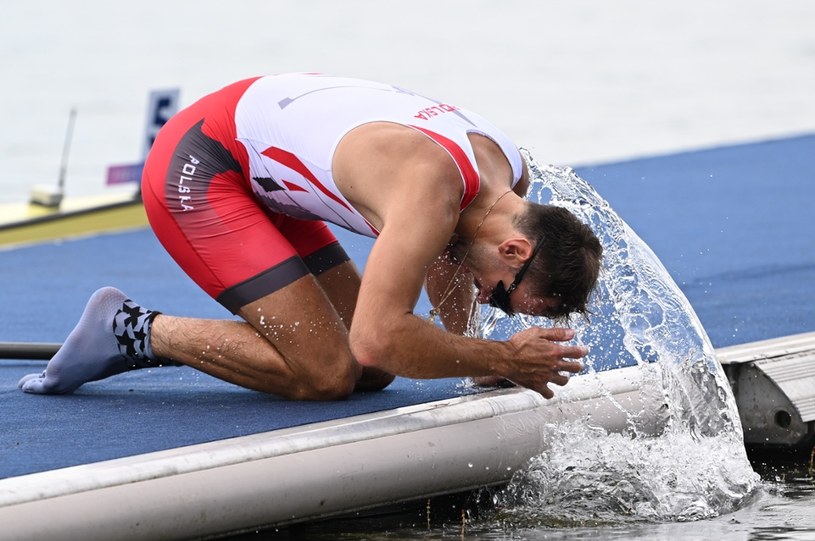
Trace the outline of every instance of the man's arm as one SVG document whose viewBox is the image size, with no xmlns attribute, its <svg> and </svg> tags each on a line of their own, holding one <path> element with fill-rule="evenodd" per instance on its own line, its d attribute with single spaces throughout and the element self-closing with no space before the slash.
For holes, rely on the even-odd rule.
<svg viewBox="0 0 815 541">
<path fill-rule="evenodd" d="M 530 328 L 503 342 L 468 338 L 448 333 L 413 314 L 428 269 L 445 247 L 458 222 L 458 196 L 453 189 L 448 193 L 440 193 L 439 186 L 456 186 L 455 179 L 429 179 L 426 170 L 418 182 L 397 184 L 404 187 L 390 199 L 395 202 L 386 209 L 385 223 L 368 259 L 349 339 L 352 351 L 359 363 L 405 377 L 430 378 L 499 375 L 539 392 L 549 399 L 554 394 L 546 385 L 551 382 L 562 385 L 569 381 L 560 371 L 578 372 L 581 367 L 580 363 L 563 360 L 585 356 L 584 348 L 560 345 L 556 341 L 572 339 L 573 332 L 563 329 Z"/>
</svg>

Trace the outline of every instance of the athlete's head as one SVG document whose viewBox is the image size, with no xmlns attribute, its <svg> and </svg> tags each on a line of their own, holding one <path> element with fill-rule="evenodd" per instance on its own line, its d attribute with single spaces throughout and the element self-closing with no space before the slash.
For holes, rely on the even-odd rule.
<svg viewBox="0 0 815 541">
<path fill-rule="evenodd" d="M 516 274 L 512 283 L 507 287 L 500 281 L 490 295 L 490 303 L 510 314 L 513 312 L 509 297 L 522 280 L 527 284 L 527 294 L 534 297 L 550 299 L 544 314 L 549 317 L 558 318 L 574 313 L 586 314 L 588 298 L 596 283 L 601 265 L 602 247 L 598 239 L 589 227 L 580 221 L 570 211 L 556 206 L 530 203 L 525 206 L 525 211 L 515 217 L 514 227 L 527 238 L 533 247 L 530 256 Z"/>
</svg>

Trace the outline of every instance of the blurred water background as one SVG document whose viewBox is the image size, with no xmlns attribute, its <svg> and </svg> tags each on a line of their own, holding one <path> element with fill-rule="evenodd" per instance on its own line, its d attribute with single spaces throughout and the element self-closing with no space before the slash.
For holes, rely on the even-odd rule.
<svg viewBox="0 0 815 541">
<path fill-rule="evenodd" d="M 181 88 L 181 106 L 234 80 L 255 75 L 293 71 L 316 71 L 388 81 L 475 110 L 491 119 L 542 162 L 570 166 L 808 132 L 815 128 L 815 32 L 815 5 L 808 0 L 788 0 L 778 3 L 755 0 L 708 2 L 656 3 L 643 0 L 560 0 L 541 2 L 468 0 L 392 2 L 353 0 L 341 2 L 244 0 L 230 5 L 210 0 L 143 0 L 136 2 L 33 0 L 5 3 L 0 18 L 0 121 L 0 203 L 26 200 L 33 185 L 56 183 L 71 108 L 78 110 L 67 168 L 67 195 L 94 194 L 104 190 L 105 171 L 109 164 L 133 163 L 140 160 L 147 94 L 152 89 Z"/>
</svg>

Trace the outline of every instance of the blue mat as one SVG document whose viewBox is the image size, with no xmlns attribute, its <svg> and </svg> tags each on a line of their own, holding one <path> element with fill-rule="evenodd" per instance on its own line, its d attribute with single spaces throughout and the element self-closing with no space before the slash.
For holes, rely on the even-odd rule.
<svg viewBox="0 0 815 541">
<path fill-rule="evenodd" d="M 662 260 L 687 295 L 717 347 L 815 330 L 815 237 L 808 216 L 815 198 L 815 136 L 796 138 L 578 168 L 577 173 L 589 180 Z M 41 370 L 45 363 L 0 361 L 0 396 L 2 400 L 4 433 L 0 437 L 0 478 L 204 442 L 441 399 L 472 392 L 458 380 L 420 381 L 399 379 L 385 392 L 354 395 L 349 401 L 324 403 L 290 402 L 235 387 L 185 367 L 136 372 L 83 386 L 76 394 L 62 398 L 25 395 L 17 390 L 16 381 L 24 374 Z M 0 268 L 4 305 L 0 315 L 0 341 L 59 342 L 70 332 L 91 293 L 102 285 L 115 285 L 142 304 L 178 316 L 233 317 L 194 286 L 171 261 L 148 230 L 144 230 L 0 251 Z M 362 268 L 369 241 L 339 233 Z M 426 312 L 429 307 L 424 299 L 417 311 Z"/>
<path fill-rule="evenodd" d="M 30 364 L 3 362 L 0 366 L 0 400 L 3 405 L 3 433 L 0 437 L 0 477 L 7 477 L 246 435 L 448 398 L 473 392 L 456 379 L 421 381 L 398 378 L 388 389 L 379 393 L 356 393 L 350 399 L 340 402 L 306 402 L 290 401 L 243 389 L 220 381 L 186 367 L 131 372 L 99 383 L 85 385 L 73 395 L 63 396 L 23 395 L 14 385 L 17 378 L 31 369 Z"/>
</svg>

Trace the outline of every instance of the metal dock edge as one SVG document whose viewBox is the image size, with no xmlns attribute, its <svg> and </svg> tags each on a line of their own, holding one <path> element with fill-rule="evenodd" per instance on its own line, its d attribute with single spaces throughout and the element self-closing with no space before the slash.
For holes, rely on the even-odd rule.
<svg viewBox="0 0 815 541">
<path fill-rule="evenodd" d="M 802 447 L 815 442 L 815 332 L 812 332 L 724 348 L 717 350 L 717 356 L 724 368 L 734 392 L 744 431 L 745 444 L 774 447 Z"/>
<path fill-rule="evenodd" d="M 535 392 L 521 389 L 500 390 L 311 425 L 0 480 L 0 539 L 155 540 L 202 538 L 256 528 L 304 521 L 504 482 L 547 446 L 551 424 L 587 419 L 613 432 L 629 427 L 629 415 L 647 412 L 640 430 L 653 433 L 661 429 L 662 404 L 647 402 L 653 393 L 642 393 L 641 386 L 652 383 L 638 366 L 576 377 L 555 399 L 547 401 Z"/>
</svg>

